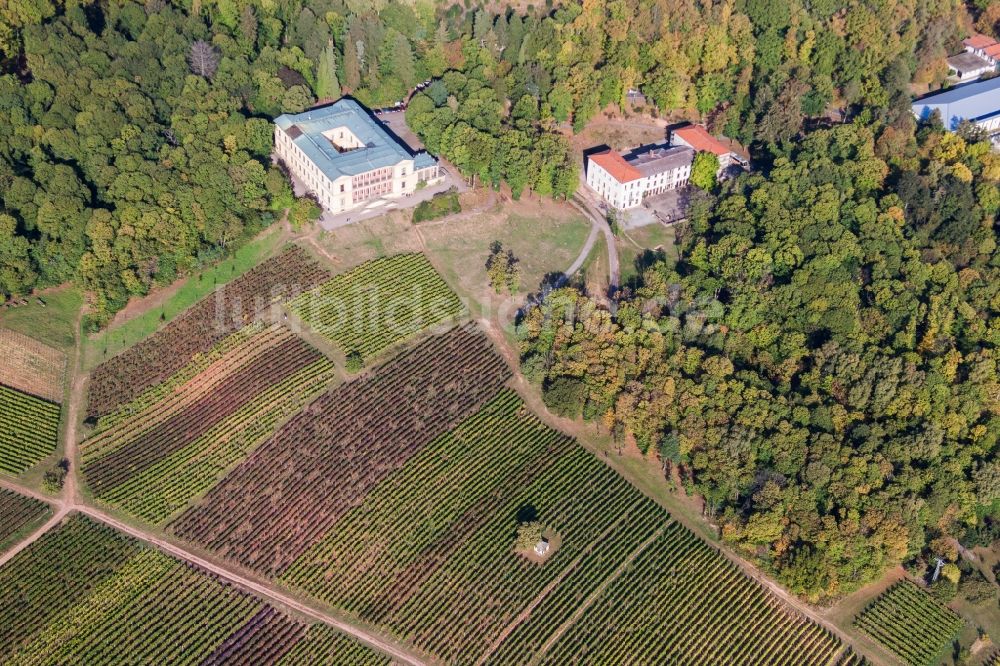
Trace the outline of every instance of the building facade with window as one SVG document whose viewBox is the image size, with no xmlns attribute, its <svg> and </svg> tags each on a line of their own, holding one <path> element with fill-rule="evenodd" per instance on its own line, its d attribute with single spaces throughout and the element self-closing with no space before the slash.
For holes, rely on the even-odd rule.
<svg viewBox="0 0 1000 666">
<path fill-rule="evenodd" d="M 397 198 L 413 194 L 420 183 L 435 183 L 442 175 L 436 159 L 424 151 L 414 152 L 388 131 L 361 105 L 353 99 L 344 98 L 330 105 L 293 115 L 281 115 L 275 121 L 275 156 L 317 199 L 321 206 L 333 213 L 340 213 L 363 207 L 373 200 Z"/>
<path fill-rule="evenodd" d="M 685 146 L 668 146 L 651 145 L 641 147 L 623 155 L 609 149 L 589 155 L 587 160 L 586 183 L 615 209 L 627 209 L 639 206 L 645 197 L 685 186 L 689 180 L 694 151 Z"/>
<path fill-rule="evenodd" d="M 960 53 L 947 58 L 949 76 L 953 81 L 964 82 L 975 80 L 985 75 L 995 72 L 1000 60 L 1000 46 L 995 39 L 985 35 L 974 33 L 963 41 L 964 50 Z"/>
</svg>

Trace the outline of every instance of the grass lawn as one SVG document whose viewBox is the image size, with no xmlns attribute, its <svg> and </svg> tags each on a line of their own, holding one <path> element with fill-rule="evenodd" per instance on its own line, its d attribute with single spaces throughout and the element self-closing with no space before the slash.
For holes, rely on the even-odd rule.
<svg viewBox="0 0 1000 666">
<path fill-rule="evenodd" d="M 489 286 L 485 265 L 492 241 L 499 241 L 518 258 L 520 270 L 520 288 L 514 299 L 520 300 L 525 294 L 536 292 L 545 274 L 565 271 L 574 261 L 585 243 L 590 230 L 590 223 L 570 207 L 556 202 L 535 200 L 505 203 L 500 207 L 466 218 L 445 220 L 442 224 L 423 224 L 419 228 L 428 253 L 445 278 L 461 295 L 470 297 L 484 305 L 507 300 L 505 296 L 498 297 Z"/>
<path fill-rule="evenodd" d="M 29 305 L 0 310 L 0 327 L 17 331 L 58 349 L 69 351 L 74 346 L 74 329 L 77 316 L 83 304 L 83 296 L 78 289 L 71 287 L 62 287 L 40 295 L 45 305 L 38 304 L 36 296 L 28 297 Z"/>
<path fill-rule="evenodd" d="M 125 313 L 120 313 L 108 328 L 86 338 L 83 357 L 85 368 L 89 369 L 143 339 L 189 307 L 213 291 L 217 285 L 225 284 L 238 277 L 274 253 L 282 243 L 281 225 L 275 224 L 240 248 L 231 256 L 214 265 L 182 279 L 176 283 L 135 302 L 126 308 Z"/>
<path fill-rule="evenodd" d="M 582 280 L 583 286 L 587 293 L 603 301 L 607 295 L 607 290 L 610 279 L 610 268 L 608 262 L 607 239 L 603 234 L 599 234 L 578 275 Z"/>
<path fill-rule="evenodd" d="M 386 215 L 347 225 L 331 231 L 315 231 L 315 242 L 323 250 L 322 258 L 332 265 L 333 270 L 338 273 L 348 270 L 377 257 L 395 254 L 421 251 L 420 239 L 410 221 L 412 210 L 392 211 Z M 307 251 L 311 249 L 308 244 L 304 246 Z"/>
<path fill-rule="evenodd" d="M 658 223 L 654 223 L 637 229 L 632 229 L 622 233 L 617 240 L 618 251 L 620 260 L 621 280 L 623 284 L 627 284 L 630 280 L 639 276 L 641 272 L 636 268 L 637 261 L 648 251 L 658 254 L 662 252 L 668 259 L 676 259 L 675 232 L 673 227 L 666 227 Z"/>
<path fill-rule="evenodd" d="M 413 225 L 410 221 L 412 211 L 399 211 L 327 232 L 317 232 L 314 238 L 325 260 L 339 273 L 376 257 L 409 252 L 424 252 L 449 284 L 462 297 L 480 303 L 483 309 L 469 308 L 474 318 L 511 300 L 506 294 L 499 297 L 489 288 L 485 265 L 491 243 L 497 239 L 520 260 L 520 288 L 513 298 L 519 302 L 524 295 L 536 291 L 546 273 L 565 271 L 576 258 L 590 231 L 590 223 L 565 203 L 533 199 L 499 204 L 480 213 L 458 215 Z M 484 197 L 481 190 L 474 194 L 462 195 L 462 209 L 472 210 Z"/>
</svg>

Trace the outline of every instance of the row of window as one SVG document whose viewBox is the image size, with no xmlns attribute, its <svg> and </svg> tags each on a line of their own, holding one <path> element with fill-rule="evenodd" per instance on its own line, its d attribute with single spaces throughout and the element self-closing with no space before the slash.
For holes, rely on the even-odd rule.
<svg viewBox="0 0 1000 666">
<path fill-rule="evenodd" d="M 278 152 L 293 173 L 324 201 L 332 209 L 334 200 L 329 191 L 332 185 L 325 175 L 299 148 L 285 133 L 278 131 L 278 142 L 286 148 Z M 352 178 L 352 203 L 358 203 L 392 192 L 393 176 L 393 167 L 387 167 L 356 176 Z M 418 171 L 418 180 L 426 180 L 434 176 L 439 167 L 435 166 Z M 339 198 L 339 210 L 344 210 L 346 206 L 345 196 Z M 345 184 L 341 183 L 338 190 L 342 194 L 346 194 Z M 407 184 L 405 178 L 401 183 L 401 190 L 406 190 Z M 407 171 L 404 166 L 401 170 L 401 175 L 405 176 Z M 321 181 L 328 186 L 323 188 Z"/>
<path fill-rule="evenodd" d="M 390 193 L 392 189 L 392 184 L 390 180 L 386 182 L 363 188 L 354 189 L 352 193 L 352 201 L 356 203 L 374 198 L 383 194 Z"/>
<path fill-rule="evenodd" d="M 392 179 L 392 167 L 382 168 L 377 170 L 364 173 L 353 177 L 352 181 L 353 187 L 361 187 Z M 401 174 L 405 176 L 406 172 L 404 167 Z"/>
</svg>

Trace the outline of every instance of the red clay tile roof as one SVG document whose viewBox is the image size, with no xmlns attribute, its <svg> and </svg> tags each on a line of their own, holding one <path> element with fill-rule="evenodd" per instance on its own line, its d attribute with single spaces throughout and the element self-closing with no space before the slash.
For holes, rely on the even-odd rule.
<svg viewBox="0 0 1000 666">
<path fill-rule="evenodd" d="M 976 33 L 974 33 L 962 42 L 964 45 L 974 49 L 981 49 L 996 44 L 996 40 L 988 36 Z"/>
<path fill-rule="evenodd" d="M 627 162 L 621 155 L 609 149 L 601 152 L 590 155 L 589 159 L 603 168 L 614 178 L 621 183 L 629 182 L 642 178 L 641 172 Z"/>
<path fill-rule="evenodd" d="M 695 150 L 701 152 L 710 152 L 722 156 L 732 152 L 731 149 L 711 135 L 701 125 L 689 125 L 673 130 L 672 134 L 682 139 Z"/>
<path fill-rule="evenodd" d="M 1000 44 L 994 44 L 987 47 L 984 50 L 985 55 L 994 58 L 1000 57 Z"/>
</svg>

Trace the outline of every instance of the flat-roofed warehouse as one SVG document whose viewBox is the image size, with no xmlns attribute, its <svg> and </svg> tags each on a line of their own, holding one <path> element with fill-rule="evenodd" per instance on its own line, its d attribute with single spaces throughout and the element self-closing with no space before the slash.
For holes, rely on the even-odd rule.
<svg viewBox="0 0 1000 666">
<path fill-rule="evenodd" d="M 291 174 L 316 196 L 322 206 L 334 214 L 362 207 L 371 200 L 396 198 L 412 194 L 420 183 L 436 181 L 440 176 L 440 169 L 436 159 L 424 151 L 412 151 L 383 127 L 364 107 L 353 99 L 344 98 L 328 106 L 293 115 L 281 115 L 275 121 L 275 154 Z"/>
<path fill-rule="evenodd" d="M 965 84 L 918 99 L 912 103 L 912 113 L 920 120 L 928 120 L 936 111 L 939 115 L 946 130 L 955 131 L 964 120 L 986 131 L 995 146 L 1000 147 L 1000 77 L 989 79 Z"/>
</svg>

